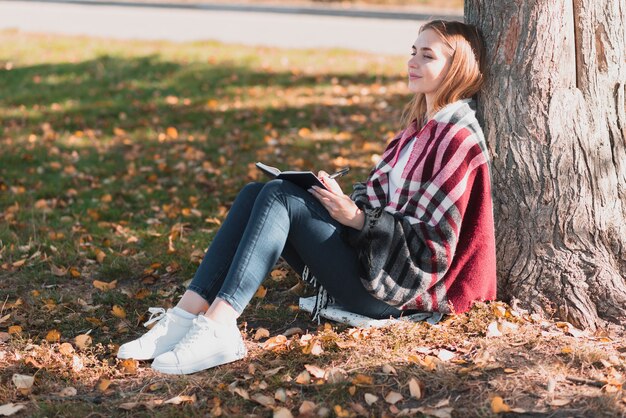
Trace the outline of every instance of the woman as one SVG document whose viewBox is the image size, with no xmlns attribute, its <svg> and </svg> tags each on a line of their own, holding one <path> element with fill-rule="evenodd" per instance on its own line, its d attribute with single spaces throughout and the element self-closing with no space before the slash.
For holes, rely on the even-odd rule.
<svg viewBox="0 0 626 418">
<path fill-rule="evenodd" d="M 344 194 L 336 181 L 323 172 L 318 175 L 326 187 L 307 190 L 282 180 L 249 184 L 240 192 L 187 290 L 174 309 L 150 308 L 153 314 L 161 314 L 145 323 L 159 322 L 140 338 L 120 346 L 118 358 L 153 359 L 152 368 L 165 373 L 188 374 L 243 358 L 247 352 L 235 321 L 281 255 L 305 279 L 319 288 L 316 312 L 327 302 L 329 296 L 351 311 L 375 318 L 396 317 L 410 310 L 464 313 L 475 301 L 494 299 L 496 289 L 494 236 L 488 158 L 482 131 L 475 117 L 473 97 L 484 82 L 480 67 L 483 48 L 477 29 L 459 22 L 431 21 L 421 28 L 408 63 L 408 88 L 416 95 L 405 111 L 405 129 L 391 141 L 365 183 L 356 184 L 350 197 Z"/>
</svg>

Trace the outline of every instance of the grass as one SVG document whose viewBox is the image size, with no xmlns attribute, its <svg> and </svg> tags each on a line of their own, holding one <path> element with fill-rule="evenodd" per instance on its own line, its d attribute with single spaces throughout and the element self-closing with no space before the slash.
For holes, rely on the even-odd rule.
<svg viewBox="0 0 626 418">
<path fill-rule="evenodd" d="M 280 407 L 306 417 L 307 401 L 314 402 L 315 414 L 335 416 L 372 415 L 495 416 L 508 408 L 521 416 L 625 416 L 626 408 L 623 389 L 626 343 L 620 332 L 581 336 L 567 325 L 514 310 L 501 302 L 479 305 L 467 314 L 450 317 L 438 325 L 402 324 L 378 330 L 354 329 L 334 324 L 314 324 L 298 308 L 297 276 L 282 263 L 264 284 L 268 294 L 254 299 L 239 321 L 249 352 L 249 359 L 190 376 L 168 377 L 154 373 L 146 362 L 121 362 L 115 358 L 116 346 L 141 334 L 148 307 L 175 305 L 239 190 L 247 182 L 260 179 L 252 164 L 258 160 L 284 168 L 332 170 L 350 163 L 353 168 L 343 185 L 364 178 L 396 128 L 406 96 L 404 57 L 385 57 L 335 50 L 285 50 L 210 43 L 127 42 L 88 38 L 35 35 L 0 31 L 0 365 L 0 404 L 24 404 L 28 416 L 105 415 L 153 416 L 280 415 Z M 20 392 L 11 380 L 15 373 L 36 377 L 32 389 Z M 249 398 L 261 394 L 278 399 L 272 407 Z M 88 333 L 93 341 L 82 349 L 74 338 Z M 410 392 L 411 378 L 423 389 L 420 397 Z M 403 395 L 395 405 L 385 400 L 391 391 Z M 317 366 L 322 374 L 305 377 L 306 367 Z M 488 329 L 500 324 L 503 336 L 490 336 Z M 260 328 L 268 330 L 270 337 L 254 338 Z M 110 283 L 110 290 L 102 290 L 96 281 Z M 72 387 L 77 394 L 62 393 Z"/>
</svg>

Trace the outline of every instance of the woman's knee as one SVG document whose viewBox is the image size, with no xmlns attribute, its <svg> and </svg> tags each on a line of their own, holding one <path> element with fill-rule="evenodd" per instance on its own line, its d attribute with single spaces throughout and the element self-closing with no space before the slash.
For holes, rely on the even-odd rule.
<svg viewBox="0 0 626 418">
<path fill-rule="evenodd" d="M 263 189 L 264 185 L 264 183 L 258 182 L 251 182 L 247 184 L 240 190 L 239 195 L 242 196 L 246 196 L 251 195 L 255 196 L 259 194 L 259 192 Z"/>
</svg>

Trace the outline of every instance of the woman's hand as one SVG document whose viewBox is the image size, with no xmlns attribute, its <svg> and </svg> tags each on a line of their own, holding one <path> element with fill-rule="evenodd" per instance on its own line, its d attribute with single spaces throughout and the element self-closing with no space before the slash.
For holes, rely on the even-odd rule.
<svg viewBox="0 0 626 418">
<path fill-rule="evenodd" d="M 365 215 L 348 196 L 344 194 L 339 185 L 334 179 L 330 179 L 325 171 L 321 171 L 317 174 L 320 180 L 326 187 L 325 189 L 315 186 L 309 190 L 322 204 L 328 211 L 332 218 L 344 225 L 351 227 L 358 230 L 362 230 L 365 219 Z"/>
</svg>

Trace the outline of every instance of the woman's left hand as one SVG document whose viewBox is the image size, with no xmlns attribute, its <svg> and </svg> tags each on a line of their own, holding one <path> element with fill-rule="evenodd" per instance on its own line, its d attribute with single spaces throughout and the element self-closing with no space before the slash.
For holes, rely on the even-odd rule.
<svg viewBox="0 0 626 418">
<path fill-rule="evenodd" d="M 360 230 L 363 228 L 365 218 L 364 214 L 348 196 L 344 194 L 337 182 L 333 179 L 328 178 L 328 174 L 320 170 L 318 176 L 322 182 L 327 187 L 325 189 L 315 186 L 309 190 L 321 203 L 328 211 L 332 218 L 344 225 Z"/>
</svg>

